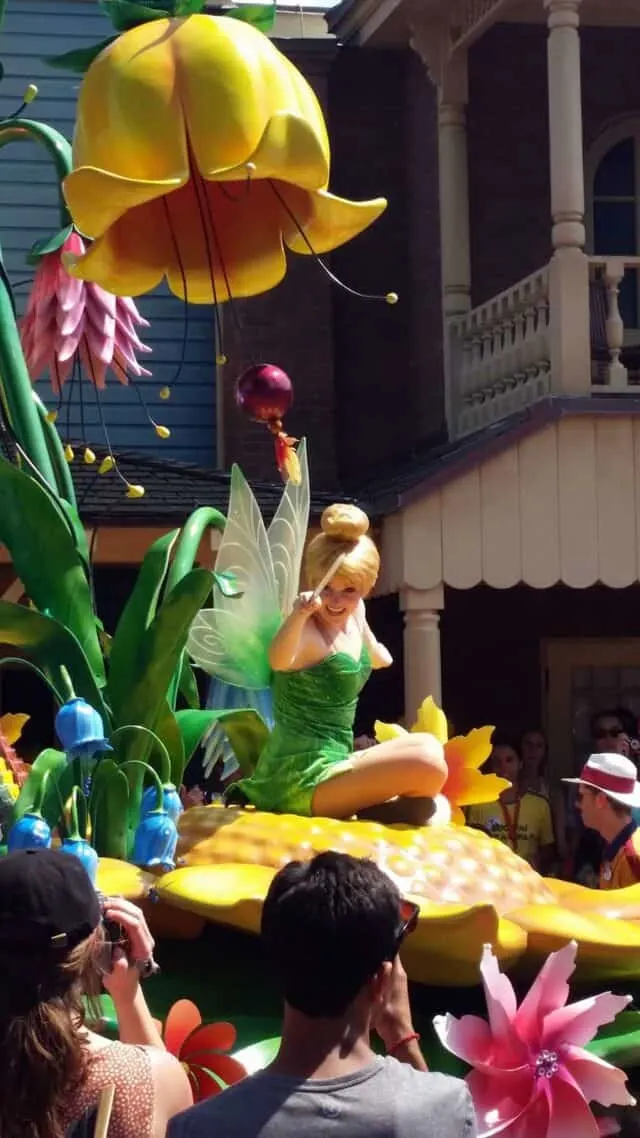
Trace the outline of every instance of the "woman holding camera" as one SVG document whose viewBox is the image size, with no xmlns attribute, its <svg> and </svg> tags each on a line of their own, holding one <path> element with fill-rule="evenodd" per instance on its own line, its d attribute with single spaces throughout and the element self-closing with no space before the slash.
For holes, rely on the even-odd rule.
<svg viewBox="0 0 640 1138">
<path fill-rule="evenodd" d="M 38 849 L 18 852 L 0 859 L 0 1138 L 63 1138 L 76 1121 L 95 1106 L 106 1087 L 116 1088 L 108 1138 L 163 1138 L 170 1117 L 191 1105 L 192 1097 L 187 1077 L 178 1061 L 166 1052 L 142 993 L 139 980 L 152 969 L 153 941 L 141 910 L 119 897 L 100 901 L 81 863 L 75 857 L 53 850 Z M 83 997 L 98 996 L 103 986 L 110 994 L 116 1007 L 120 1041 L 111 1042 L 89 1030 L 84 1024 Z M 123 933 L 118 944 L 107 936 L 118 925 Z"/>
</svg>

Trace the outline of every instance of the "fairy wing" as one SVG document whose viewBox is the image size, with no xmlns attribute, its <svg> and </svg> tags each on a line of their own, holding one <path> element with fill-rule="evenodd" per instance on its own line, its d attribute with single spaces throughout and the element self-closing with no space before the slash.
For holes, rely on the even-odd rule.
<svg viewBox="0 0 640 1138">
<path fill-rule="evenodd" d="M 253 689 L 269 686 L 270 674 L 267 649 L 282 621 L 278 589 L 267 531 L 254 495 L 239 467 L 232 468 L 230 501 L 227 521 L 216 560 L 216 572 L 233 574 L 242 596 L 227 597 L 214 585 L 214 607 L 199 612 L 192 625 L 186 645 L 193 662 L 208 672 L 234 685 Z"/>
<path fill-rule="evenodd" d="M 289 615 L 298 592 L 302 559 L 308 526 L 310 506 L 310 487 L 306 441 L 302 440 L 297 452 L 301 471 L 301 479 L 299 484 L 288 481 L 278 508 L 267 533 L 278 594 L 279 607 L 283 617 Z"/>
</svg>

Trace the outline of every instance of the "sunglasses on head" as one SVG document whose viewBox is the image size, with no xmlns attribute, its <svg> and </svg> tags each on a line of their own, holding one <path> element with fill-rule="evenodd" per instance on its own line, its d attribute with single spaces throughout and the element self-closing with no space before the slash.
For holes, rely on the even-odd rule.
<svg viewBox="0 0 640 1138">
<path fill-rule="evenodd" d="M 416 903 L 409 901 L 405 899 L 401 899 L 400 906 L 400 924 L 395 939 L 395 949 L 394 954 L 396 956 L 405 938 L 413 932 L 417 926 L 420 909 Z"/>
</svg>

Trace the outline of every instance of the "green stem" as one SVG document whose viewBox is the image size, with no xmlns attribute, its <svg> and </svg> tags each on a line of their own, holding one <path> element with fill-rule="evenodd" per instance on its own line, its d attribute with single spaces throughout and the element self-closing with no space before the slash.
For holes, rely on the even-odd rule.
<svg viewBox="0 0 640 1138">
<path fill-rule="evenodd" d="M 166 746 L 156 733 L 150 729 L 142 725 L 129 724 L 118 728 L 113 732 L 110 738 L 112 744 L 117 736 L 124 732 L 133 731 L 143 732 L 150 737 L 156 745 L 163 760 L 162 770 L 159 773 L 162 783 L 166 785 L 170 782 L 171 768 L 171 762 L 168 750 Z"/>
<path fill-rule="evenodd" d="M 13 298 L 0 251 L 0 377 L 3 404 L 6 409 L 10 425 L 18 442 L 49 485 L 55 490 L 57 482 L 39 415 L 32 396 L 32 385 L 23 354 L 16 321 Z M 0 148 L 12 141 L 34 141 L 43 145 L 53 160 L 58 177 L 61 228 L 72 223 L 62 192 L 62 182 L 71 170 L 71 148 L 63 136 L 48 126 L 26 119 L 0 119 Z"/>
<path fill-rule="evenodd" d="M 160 812 L 164 810 L 164 802 L 163 787 L 157 772 L 148 764 L 139 760 L 128 760 L 118 768 L 122 771 L 134 767 L 141 767 L 146 773 L 150 774 L 155 785 L 156 795 L 156 804 L 153 812 Z"/>
<path fill-rule="evenodd" d="M 200 544 L 205 533 L 211 527 L 223 532 L 226 524 L 226 517 L 215 508 L 202 507 L 195 510 L 190 516 L 181 531 L 167 579 L 165 595 L 169 594 L 172 590 L 194 566 Z M 171 711 L 176 709 L 180 680 L 185 653 L 183 651 L 180 655 L 168 689 L 167 697 Z"/>
<path fill-rule="evenodd" d="M 33 396 L 50 458 L 54 470 L 58 492 L 73 507 L 77 509 L 75 490 L 69 466 L 64 456 L 64 449 L 58 432 L 52 423 L 47 419 L 47 409 L 34 389 Z"/>
</svg>

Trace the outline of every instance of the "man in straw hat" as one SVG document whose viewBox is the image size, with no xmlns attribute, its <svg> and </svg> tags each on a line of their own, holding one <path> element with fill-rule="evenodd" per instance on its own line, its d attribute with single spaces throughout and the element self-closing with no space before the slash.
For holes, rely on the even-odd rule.
<svg viewBox="0 0 640 1138">
<path fill-rule="evenodd" d="M 586 828 L 597 831 L 606 843 L 602 859 L 599 884 L 601 889 L 616 889 L 640 882 L 640 832 L 632 816 L 632 808 L 640 806 L 640 786 L 635 765 L 629 758 L 613 753 L 603 753 L 590 755 L 578 778 L 563 779 L 564 782 L 578 784 L 576 807 Z"/>
</svg>

